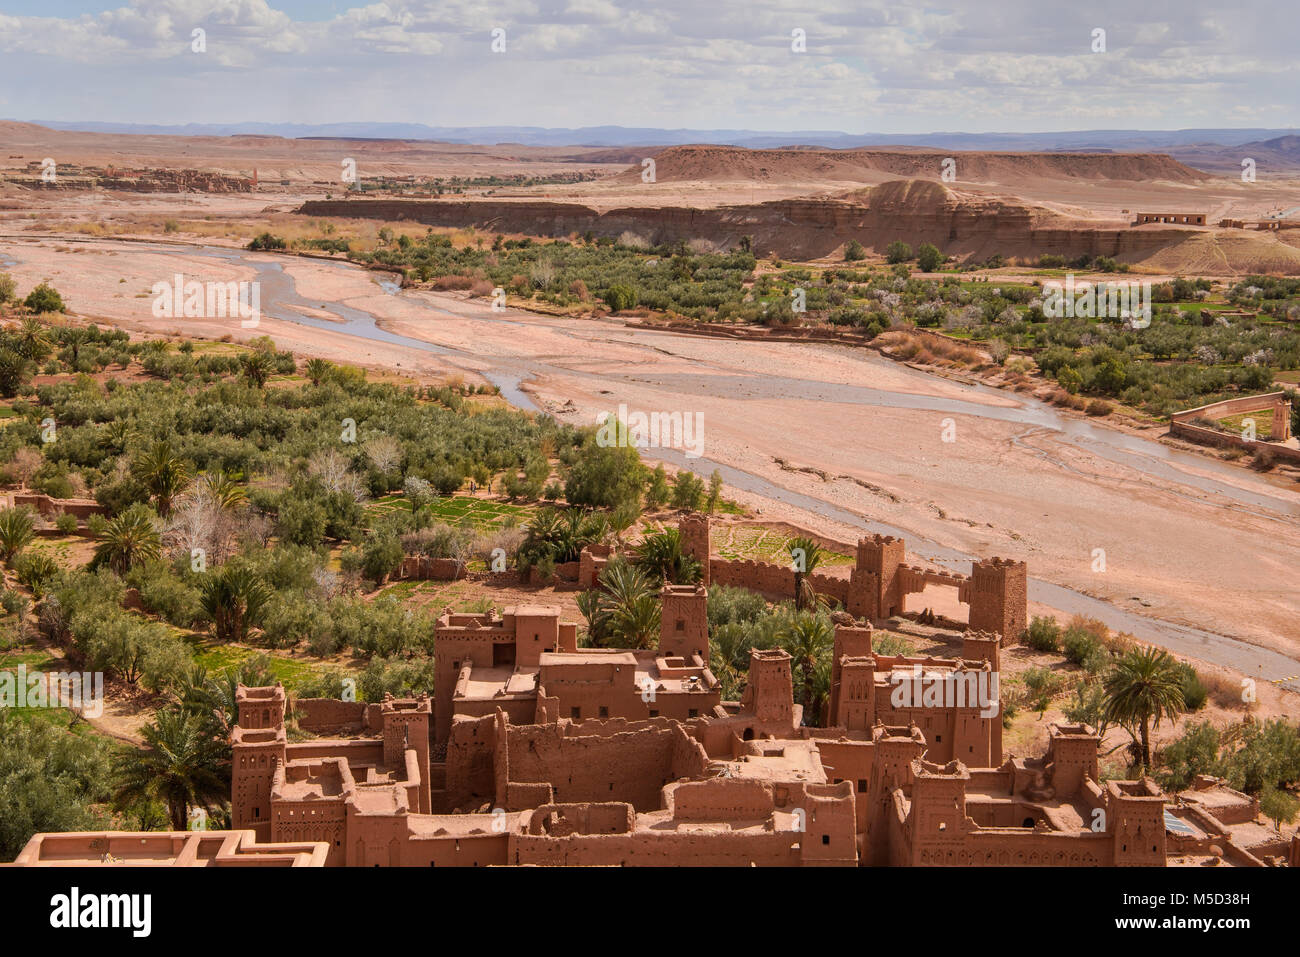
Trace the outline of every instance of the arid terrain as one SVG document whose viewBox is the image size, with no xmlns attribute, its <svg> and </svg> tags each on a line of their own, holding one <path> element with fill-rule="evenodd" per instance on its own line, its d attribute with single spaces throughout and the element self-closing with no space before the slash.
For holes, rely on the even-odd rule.
<svg viewBox="0 0 1300 957">
<path fill-rule="evenodd" d="M 1300 493 L 1287 477 L 1262 476 L 1166 445 L 1159 428 L 1122 432 L 1015 394 L 928 375 L 867 350 L 831 345 L 741 342 L 631 328 L 625 323 L 492 310 L 486 298 L 404 289 L 356 266 L 241 251 L 249 224 L 298 222 L 297 204 L 320 194 L 309 181 L 329 181 L 340 156 L 354 155 L 363 174 L 464 176 L 599 170 L 601 179 L 563 186 L 563 198 L 598 208 L 688 202 L 702 210 L 738 200 L 771 201 L 885 191 L 905 202 L 904 179 L 930 178 L 941 201 L 1032 204 L 1040 225 L 1074 221 L 1124 232 L 1127 212 L 1140 208 L 1201 210 L 1217 216 L 1261 216 L 1278 207 L 1293 181 L 1268 180 L 1249 186 L 1158 156 L 969 154 L 951 187 L 938 183 L 940 155 L 922 151 L 748 151 L 684 147 L 658 151 L 656 185 L 642 183 L 634 154 L 611 151 L 207 138 L 95 136 L 9 126 L 6 154 L 15 168 L 49 151 L 78 164 L 189 165 L 289 185 L 232 194 L 146 194 L 3 188 L 0 260 L 22 287 L 45 280 L 60 288 L 75 315 L 154 335 L 244 339 L 267 334 L 285 349 L 436 380 L 452 375 L 494 382 L 508 399 L 583 425 L 618 407 L 703 414 L 703 457 L 647 448 L 646 458 L 707 473 L 719 467 L 733 496 L 765 519 L 787 519 L 847 542 L 868 529 L 904 535 L 917 558 L 957 566 L 972 556 L 996 554 L 1029 562 L 1035 611 L 1088 615 L 1187 655 L 1268 681 L 1286 679 L 1300 671 L 1290 570 L 1296 568 Z M 229 320 L 153 318 L 150 287 L 177 274 L 219 281 L 261 279 L 263 316 L 254 329 Z M 1300 231 L 1261 233 L 1205 228 L 1150 257 L 1146 265 L 1175 276 L 1207 242 L 1218 254 L 1227 243 L 1300 252 Z M 956 603 L 941 593 L 914 598 L 915 606 L 943 609 Z M 560 199 L 553 186 L 511 192 Z M 181 232 L 163 232 L 168 216 L 186 220 Z M 1105 572 L 1095 571 L 1097 549 L 1105 552 Z M 955 425 L 955 441 L 943 441 L 947 423 Z"/>
</svg>

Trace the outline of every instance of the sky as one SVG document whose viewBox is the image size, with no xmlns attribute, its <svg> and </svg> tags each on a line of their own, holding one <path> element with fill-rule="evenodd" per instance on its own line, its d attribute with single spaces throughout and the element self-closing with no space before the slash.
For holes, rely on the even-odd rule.
<svg viewBox="0 0 1300 957">
<path fill-rule="evenodd" d="M 1300 0 L 1135 0 L 954 2 L 851 0 L 799 3 L 764 0 L 443 0 L 352 5 L 343 0 L 0 0 L 0 118 L 164 124 L 262 122 L 411 122 L 439 126 L 617 126 L 701 129 L 839 130 L 851 133 L 995 132 L 1212 127 L 1295 127 L 1300 105 L 1300 72 L 1294 64 Z M 203 30 L 204 49 L 195 50 L 194 30 Z"/>
</svg>

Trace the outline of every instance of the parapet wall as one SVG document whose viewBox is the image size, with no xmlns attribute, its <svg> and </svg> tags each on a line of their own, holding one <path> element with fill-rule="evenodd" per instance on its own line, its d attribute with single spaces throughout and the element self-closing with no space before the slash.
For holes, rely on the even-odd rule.
<svg viewBox="0 0 1300 957">
<path fill-rule="evenodd" d="M 710 563 L 710 583 L 745 588 L 773 599 L 786 600 L 795 596 L 795 572 L 787 566 L 751 560 L 734 560 L 711 558 Z M 809 578 L 816 592 L 830 597 L 847 606 L 849 594 L 849 578 L 815 572 Z"/>
</svg>

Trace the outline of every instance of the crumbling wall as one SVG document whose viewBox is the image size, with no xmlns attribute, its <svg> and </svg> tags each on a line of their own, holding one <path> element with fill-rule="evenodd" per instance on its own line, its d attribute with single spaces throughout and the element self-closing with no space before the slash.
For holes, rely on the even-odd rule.
<svg viewBox="0 0 1300 957">
<path fill-rule="evenodd" d="M 300 729 L 314 733 L 357 733 L 367 728 L 367 704 L 363 702 L 350 702 L 329 698 L 298 698 L 292 704 L 297 714 L 297 722 Z"/>
<path fill-rule="evenodd" d="M 550 783 L 556 803 L 625 802 L 642 811 L 660 809 L 662 786 L 679 778 L 702 774 L 707 760 L 701 747 L 676 724 L 663 719 L 640 722 L 625 722 L 622 730 L 616 722 L 583 722 L 578 726 L 566 721 L 548 725 L 511 726 L 508 730 L 510 783 Z"/>
<path fill-rule="evenodd" d="M 495 770 L 496 714 L 472 718 L 459 716 L 453 721 L 447 744 L 446 759 L 446 803 L 451 808 L 474 806 L 495 801 L 497 794 L 497 784 Z"/>
</svg>

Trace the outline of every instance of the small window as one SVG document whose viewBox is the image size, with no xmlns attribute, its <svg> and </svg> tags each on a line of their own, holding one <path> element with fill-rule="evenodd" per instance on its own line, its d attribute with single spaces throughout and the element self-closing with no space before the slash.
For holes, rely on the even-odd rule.
<svg viewBox="0 0 1300 957">
<path fill-rule="evenodd" d="M 685 619 L 677 619 L 675 625 L 675 631 L 681 632 L 685 630 Z"/>
<path fill-rule="evenodd" d="M 698 709 L 692 708 L 688 710 L 688 718 L 698 718 L 699 714 Z"/>
<path fill-rule="evenodd" d="M 571 718 L 574 720 L 581 720 L 581 707 L 571 707 Z"/>
<path fill-rule="evenodd" d="M 829 845 L 830 842 L 829 835 L 822 835 L 822 845 Z"/>
<path fill-rule="evenodd" d="M 599 716 L 602 718 L 608 718 L 609 714 L 609 710 L 607 706 L 601 706 L 599 709 Z"/>
<path fill-rule="evenodd" d="M 942 740 L 942 736 L 937 734 L 936 733 L 935 739 L 936 743 L 940 743 Z"/>
<path fill-rule="evenodd" d="M 653 718 L 659 716 L 660 712 L 654 708 L 649 711 L 649 717 Z"/>
<path fill-rule="evenodd" d="M 867 779 L 857 779 L 857 791 L 860 793 L 866 793 L 868 789 L 868 783 Z"/>
</svg>

